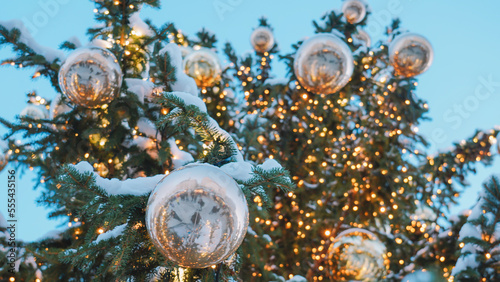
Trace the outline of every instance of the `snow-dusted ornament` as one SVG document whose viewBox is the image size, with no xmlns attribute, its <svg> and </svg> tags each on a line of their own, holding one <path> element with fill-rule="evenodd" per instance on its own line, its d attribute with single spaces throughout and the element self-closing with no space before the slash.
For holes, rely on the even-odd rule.
<svg viewBox="0 0 500 282">
<path fill-rule="evenodd" d="M 390 61 L 395 70 L 395 74 L 407 77 L 412 77 L 420 74 L 426 71 L 431 66 L 433 59 L 433 49 L 429 41 L 423 36 L 413 33 L 406 33 L 398 36 L 392 41 L 389 47 L 389 51 Z"/>
<path fill-rule="evenodd" d="M 261 26 L 260 26 L 253 31 L 250 38 L 250 41 L 255 51 L 260 53 L 264 53 L 269 51 L 273 48 L 274 44 L 274 36 L 272 31 L 269 27 Z"/>
<path fill-rule="evenodd" d="M 331 274 L 334 281 L 361 281 L 370 282 L 381 281 L 386 274 L 389 267 L 389 261 L 386 255 L 386 247 L 374 234 L 364 229 L 353 228 L 344 231 L 339 234 L 332 243 L 328 251 L 330 268 Z"/>
<path fill-rule="evenodd" d="M 190 164 L 172 172 L 161 180 L 152 193 L 149 199 L 146 212 L 146 224 L 150 237 L 157 249 L 170 260 L 183 267 L 196 268 L 205 268 L 222 262 L 234 253 L 243 241 L 248 225 L 248 207 L 244 194 L 235 180 L 220 169 L 214 166 L 206 164 Z"/>
<path fill-rule="evenodd" d="M 331 94 L 337 92 L 348 83 L 352 75 L 354 68 L 353 58 L 352 53 L 348 45 L 340 38 L 332 34 L 326 33 L 322 33 L 314 36 L 303 42 L 295 55 L 294 68 L 294 72 L 300 84 L 308 91 L 317 94 Z"/>
<path fill-rule="evenodd" d="M 111 102 L 114 98 L 118 96 L 122 82 L 122 72 L 118 61 L 111 51 L 98 47 L 93 46 L 91 47 L 82 47 L 72 52 L 63 63 L 59 71 L 59 84 L 62 92 L 74 103 L 80 106 L 91 108 L 96 108 Z"/>
<path fill-rule="evenodd" d="M 221 65 L 218 57 L 216 53 L 207 48 L 202 48 L 194 51 L 185 57 L 183 64 L 183 68 L 186 74 L 194 79 L 198 87 L 202 88 L 211 87 L 215 85 L 219 81 L 221 77 Z"/>
<path fill-rule="evenodd" d="M 26 117 L 37 120 L 38 119 L 45 119 L 49 116 L 48 115 L 47 111 L 41 105 L 37 105 L 29 104 L 20 112 L 19 116 L 22 117 Z"/>
<path fill-rule="evenodd" d="M 361 22 L 365 17 L 366 15 L 366 5 L 363 1 L 357 0 L 346 0 L 343 5 L 342 7 L 342 11 L 344 15 L 344 16 L 349 23 L 354 24 Z"/>
</svg>

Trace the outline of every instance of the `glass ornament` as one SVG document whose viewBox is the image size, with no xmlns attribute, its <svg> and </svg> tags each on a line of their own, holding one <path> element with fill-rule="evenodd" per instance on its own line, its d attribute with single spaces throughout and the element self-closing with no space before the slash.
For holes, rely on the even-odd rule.
<svg viewBox="0 0 500 282">
<path fill-rule="evenodd" d="M 396 75 L 400 75 L 406 77 L 414 77 L 426 71 L 432 64 L 434 54 L 433 49 L 429 41 L 422 36 L 414 33 L 406 33 L 398 36 L 392 41 L 389 47 L 390 64 L 394 67 Z"/>
<path fill-rule="evenodd" d="M 89 108 L 96 108 L 111 102 L 114 98 L 118 96 L 122 82 L 122 72 L 117 59 L 109 50 L 93 46 L 91 47 L 83 47 L 75 50 L 66 58 L 59 71 L 59 83 L 61 91 L 75 104 L 81 106 Z"/>
<path fill-rule="evenodd" d="M 252 32 L 250 40 L 253 47 L 256 52 L 263 53 L 270 51 L 273 48 L 274 44 L 274 36 L 272 31 L 269 27 L 261 26 L 257 28 Z"/>
<path fill-rule="evenodd" d="M 303 42 L 295 55 L 294 68 L 295 75 L 300 84 L 308 91 L 317 94 L 331 94 L 337 92 L 348 83 L 352 75 L 354 68 L 353 58 L 352 53 L 348 45 L 340 38 L 332 34 L 326 33 L 322 33 L 314 36 Z"/>
<path fill-rule="evenodd" d="M 244 195 L 241 189 L 234 179 L 217 167 L 206 164 L 190 164 L 172 172 L 161 180 L 150 196 L 146 213 L 147 228 L 151 239 L 158 250 L 170 260 L 183 267 L 190 268 L 205 268 L 220 263 L 236 252 L 243 240 L 248 227 L 248 206 Z"/>
<path fill-rule="evenodd" d="M 203 48 L 194 51 L 186 56 L 183 63 L 183 68 L 186 74 L 194 79 L 198 87 L 203 88 L 211 87 L 215 85 L 221 78 L 221 65 L 218 57 L 216 53 L 207 48 Z"/>
<path fill-rule="evenodd" d="M 339 234 L 332 243 L 328 251 L 331 274 L 335 281 L 357 281 L 370 282 L 381 281 L 386 274 L 389 267 L 389 261 L 386 255 L 386 247 L 374 234 L 366 230 L 357 228 L 353 228 L 344 231 Z"/>
</svg>

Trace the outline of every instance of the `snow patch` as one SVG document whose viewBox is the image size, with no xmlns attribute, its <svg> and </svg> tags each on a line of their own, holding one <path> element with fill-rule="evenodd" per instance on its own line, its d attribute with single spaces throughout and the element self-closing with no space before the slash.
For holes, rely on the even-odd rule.
<svg viewBox="0 0 500 282">
<path fill-rule="evenodd" d="M 99 235 L 95 241 L 92 243 L 97 244 L 103 240 L 107 240 L 118 237 L 118 236 L 122 235 L 127 225 L 126 223 L 121 225 L 120 225 L 111 230 Z"/>
<path fill-rule="evenodd" d="M 43 56 L 49 62 L 53 62 L 57 60 L 63 61 L 65 57 L 63 52 L 59 50 L 54 49 L 40 45 L 36 42 L 22 21 L 15 19 L 17 20 L 0 21 L 0 25 L 4 26 L 6 29 L 11 30 L 15 28 L 21 32 L 19 39 L 19 41 L 25 44 L 37 53 Z"/>
<path fill-rule="evenodd" d="M 93 171 L 92 166 L 87 162 L 81 162 L 76 165 L 72 165 L 75 169 L 81 173 L 87 173 L 91 172 L 95 178 L 96 184 L 102 189 L 109 195 L 131 195 L 138 196 L 146 194 L 151 192 L 156 186 L 159 181 L 164 178 L 165 175 L 158 175 L 150 177 L 142 177 L 134 179 L 127 179 L 122 181 L 116 178 L 112 179 L 107 179 L 103 178 Z"/>
</svg>

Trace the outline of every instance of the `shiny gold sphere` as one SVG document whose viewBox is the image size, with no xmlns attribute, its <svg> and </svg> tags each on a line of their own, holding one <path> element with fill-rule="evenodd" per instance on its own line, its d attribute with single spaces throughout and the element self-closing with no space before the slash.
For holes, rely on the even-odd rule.
<svg viewBox="0 0 500 282">
<path fill-rule="evenodd" d="M 337 92 L 348 83 L 352 75 L 354 68 L 353 58 L 352 53 L 348 45 L 341 39 L 333 34 L 325 33 L 320 33 L 303 42 L 295 55 L 294 68 L 294 73 L 301 86 L 310 92 L 317 94 L 331 94 Z"/>
<path fill-rule="evenodd" d="M 389 53 L 391 65 L 394 67 L 396 75 L 400 75 L 406 77 L 414 77 L 426 71 L 431 66 L 433 59 L 433 49 L 430 43 L 427 39 L 420 35 L 412 33 L 406 33 L 398 36 L 392 41 L 389 47 Z"/>
<path fill-rule="evenodd" d="M 190 164 L 174 171 L 161 180 L 150 196 L 146 211 L 146 224 L 149 235 L 156 248 L 168 259 L 179 266 L 193 268 L 205 268 L 222 262 L 235 253 L 245 236 L 249 224 L 247 203 L 243 192 L 235 180 L 218 167 L 206 164 Z"/>
<path fill-rule="evenodd" d="M 63 63 L 59 71 L 59 84 L 62 92 L 75 104 L 89 108 L 97 108 L 112 101 L 119 93 L 122 81 L 122 72 L 119 64 L 115 56 L 109 50 L 93 46 L 91 47 L 82 47 L 72 52 Z"/>
<path fill-rule="evenodd" d="M 366 15 L 366 5 L 363 1 L 357 0 L 346 0 L 343 5 L 342 7 L 342 11 L 344 15 L 344 16 L 349 23 L 354 24 L 361 22 L 365 17 Z"/>
<path fill-rule="evenodd" d="M 264 53 L 269 51 L 273 48 L 274 44 L 274 36 L 270 28 L 262 26 L 257 28 L 252 32 L 250 41 L 255 51 L 260 53 Z"/>
<path fill-rule="evenodd" d="M 186 74 L 194 79 L 198 87 L 202 88 L 211 87 L 215 85 L 221 78 L 221 65 L 218 56 L 214 52 L 207 48 L 201 48 L 201 49 L 194 51 L 186 56 L 184 60 L 183 67 Z"/>
<path fill-rule="evenodd" d="M 381 281 L 386 274 L 389 267 L 389 261 L 386 255 L 386 247 L 374 234 L 366 230 L 356 228 L 352 228 L 344 231 L 339 234 L 331 244 L 328 252 L 329 263 L 333 281 L 357 281 L 370 282 Z"/>
</svg>

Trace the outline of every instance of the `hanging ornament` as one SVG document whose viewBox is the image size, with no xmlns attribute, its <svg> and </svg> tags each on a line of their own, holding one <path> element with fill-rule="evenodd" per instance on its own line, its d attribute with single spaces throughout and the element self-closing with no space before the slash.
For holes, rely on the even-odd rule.
<svg viewBox="0 0 500 282">
<path fill-rule="evenodd" d="M 381 281 L 386 274 L 389 267 L 389 262 L 386 256 L 386 246 L 372 233 L 363 229 L 353 228 L 341 232 L 335 239 L 330 246 L 328 253 L 331 270 L 334 281 L 361 281 L 368 282 Z"/>
<path fill-rule="evenodd" d="M 47 111 L 41 106 L 33 105 L 34 104 L 30 104 L 24 108 L 20 113 L 19 116 L 22 117 L 27 117 L 36 120 L 41 119 L 45 119 L 49 116 L 48 115 Z"/>
<path fill-rule="evenodd" d="M 52 101 L 50 105 L 50 109 L 49 118 L 53 119 L 60 115 L 70 112 L 72 108 L 62 101 L 62 95 L 58 94 Z"/>
<path fill-rule="evenodd" d="M 185 57 L 183 67 L 186 74 L 194 79 L 198 87 L 203 88 L 214 86 L 220 79 L 221 75 L 221 66 L 218 57 L 214 52 L 207 48 L 201 48 L 201 49 L 194 51 Z"/>
<path fill-rule="evenodd" d="M 422 36 L 412 33 L 406 33 L 396 37 L 391 43 L 389 47 L 389 51 L 390 61 L 395 70 L 396 75 L 401 75 L 405 77 L 412 77 L 420 74 L 426 71 L 432 63 L 433 59 L 433 50 L 429 41 Z"/>
<path fill-rule="evenodd" d="M 361 22 L 365 17 L 366 15 L 366 4 L 363 2 L 359 0 L 346 0 L 343 5 L 342 7 L 342 11 L 344 15 L 344 16 L 349 23 L 354 24 Z"/>
<path fill-rule="evenodd" d="M 298 80 L 303 87 L 310 92 L 318 94 L 331 94 L 337 92 L 348 83 L 352 75 L 354 67 L 352 53 L 349 47 L 343 40 L 332 34 L 325 33 L 318 34 L 303 42 L 295 55 L 294 68 L 294 72 Z"/>
<path fill-rule="evenodd" d="M 271 29 L 267 27 L 263 26 L 261 26 L 257 28 L 252 32 L 250 40 L 253 47 L 256 52 L 260 53 L 264 53 L 269 51 L 273 48 L 274 44 L 274 36 Z"/>
<path fill-rule="evenodd" d="M 362 43 L 364 46 L 369 47 L 371 46 L 371 38 L 367 32 L 363 30 L 358 27 L 357 30 L 357 32 L 353 34 L 353 37 Z"/>
<path fill-rule="evenodd" d="M 63 63 L 59 71 L 59 84 L 62 92 L 74 103 L 80 106 L 91 108 L 97 108 L 112 101 L 119 93 L 122 81 L 122 72 L 117 59 L 111 52 L 106 49 L 93 46 L 80 48 L 72 52 Z"/>
<path fill-rule="evenodd" d="M 206 164 L 191 164 L 172 172 L 161 180 L 150 196 L 146 213 L 147 230 L 156 248 L 170 260 L 183 267 L 196 268 L 204 268 L 220 263 L 234 253 L 243 241 L 248 225 L 248 207 L 243 193 L 239 186 L 232 178 L 217 167 Z"/>
</svg>

